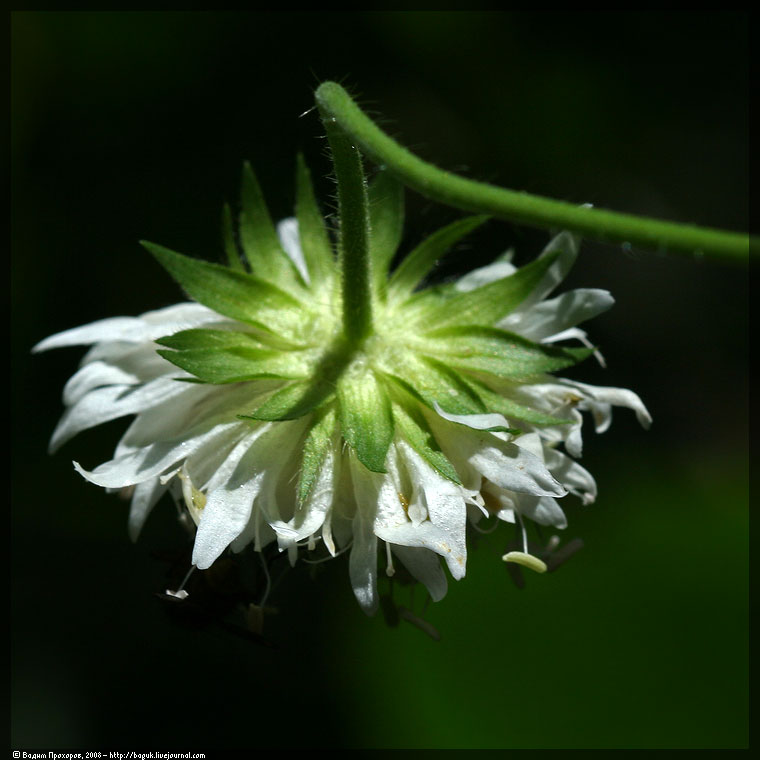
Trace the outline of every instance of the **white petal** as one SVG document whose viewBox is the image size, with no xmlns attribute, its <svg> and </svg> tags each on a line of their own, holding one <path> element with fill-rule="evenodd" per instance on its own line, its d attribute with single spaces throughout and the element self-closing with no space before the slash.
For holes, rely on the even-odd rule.
<svg viewBox="0 0 760 760">
<path fill-rule="evenodd" d="M 375 480 L 375 490 L 378 507 L 374 523 L 374 532 L 380 538 L 391 544 L 430 549 L 444 557 L 454 578 L 458 579 L 464 576 L 466 565 L 465 531 L 466 527 L 466 505 L 461 487 L 442 477 L 434 470 L 412 449 L 400 440 L 391 451 L 397 448 L 408 471 L 413 490 L 409 503 L 420 500 L 421 508 L 428 514 L 428 519 L 420 523 L 413 522 L 402 506 L 397 488 L 388 476 L 384 477 L 369 473 Z M 393 456 L 388 456 L 387 463 L 393 462 Z"/>
<path fill-rule="evenodd" d="M 173 381 L 179 392 L 161 403 L 160 408 L 154 408 L 149 414 L 140 414 L 132 423 L 124 435 L 120 445 L 131 447 L 145 446 L 157 441 L 180 437 L 204 422 L 226 422 L 234 419 L 236 414 L 244 410 L 253 409 L 258 398 L 283 383 L 244 383 L 228 385 L 198 384 Z"/>
<path fill-rule="evenodd" d="M 277 232 L 282 246 L 285 252 L 291 260 L 307 285 L 310 284 L 310 277 L 300 241 L 298 222 L 296 218 L 290 217 L 279 222 L 277 226 Z"/>
<path fill-rule="evenodd" d="M 481 446 L 470 458 L 470 462 L 487 478 L 501 487 L 512 491 L 551 496 L 564 496 L 567 492 L 551 475 L 539 458 L 515 444 L 484 439 Z"/>
<path fill-rule="evenodd" d="M 166 486 L 156 477 L 143 482 L 136 485 L 131 502 L 128 524 L 129 537 L 135 542 L 151 510 L 166 490 Z"/>
<path fill-rule="evenodd" d="M 256 433 L 247 424 L 241 423 L 236 426 L 231 426 L 226 433 L 215 439 L 213 449 L 210 445 L 201 447 L 188 457 L 183 464 L 183 469 L 194 485 L 200 491 L 207 492 L 227 482 L 234 469 L 234 462 L 239 461 L 238 449 L 246 450 L 256 438 Z"/>
<path fill-rule="evenodd" d="M 293 542 L 298 542 L 312 535 L 322 527 L 328 511 L 333 504 L 336 486 L 339 478 L 338 471 L 339 460 L 333 449 L 329 449 L 316 481 L 313 485 L 306 502 L 301 509 L 297 510 L 292 519 L 287 523 L 280 521 L 272 522 L 272 527 L 277 533 Z"/>
<path fill-rule="evenodd" d="M 524 449 L 543 461 L 544 461 L 544 448 L 540 438 L 537 433 L 526 433 L 514 439 L 514 443 L 518 446 Z"/>
<path fill-rule="evenodd" d="M 455 284 L 455 289 L 460 292 L 464 292 L 471 291 L 495 281 L 504 278 L 513 274 L 517 271 L 516 267 L 507 261 L 499 260 L 489 265 L 474 270 L 461 277 Z"/>
<path fill-rule="evenodd" d="M 560 383 L 579 389 L 587 397 L 600 404 L 628 407 L 634 411 L 640 424 L 645 428 L 649 428 L 652 421 L 651 416 L 641 400 L 634 392 L 626 389 L 611 387 L 603 387 L 593 386 L 566 379 L 559 379 Z M 599 429 L 601 425 L 597 424 L 598 432 L 604 432 Z"/>
<path fill-rule="evenodd" d="M 99 342 L 130 339 L 124 337 L 134 334 L 140 334 L 145 327 L 139 318 L 127 317 L 116 317 L 101 320 L 52 335 L 39 342 L 32 348 L 32 352 L 37 353 L 55 348 L 79 345 L 87 345 Z"/>
<path fill-rule="evenodd" d="M 367 519 L 373 518 L 374 534 L 390 544 L 427 548 L 443 556 L 456 580 L 464 576 L 466 563 L 465 531 L 466 527 L 466 505 L 462 488 L 442 477 L 404 442 L 400 441 L 390 448 L 386 463 L 388 474 L 372 473 L 352 458 L 352 475 L 358 510 Z M 429 518 L 420 523 L 412 521 L 401 499 L 403 477 L 399 470 L 402 466 L 407 469 L 412 492 L 407 499 L 410 513 L 414 502 L 420 501 L 420 508 Z"/>
<path fill-rule="evenodd" d="M 594 348 L 585 331 L 577 327 L 572 327 L 555 334 L 542 339 L 542 342 L 546 344 L 575 339 L 579 340 L 582 344 L 588 348 L 593 348 L 593 356 L 603 368 L 606 368 L 606 362 L 602 354 L 599 350 Z"/>
<path fill-rule="evenodd" d="M 597 486 L 592 474 L 571 458 L 554 449 L 548 449 L 545 453 L 546 462 L 552 473 L 570 492 L 580 497 L 585 505 L 595 502 L 597 494 Z"/>
<path fill-rule="evenodd" d="M 176 324 L 181 329 L 188 329 L 212 320 L 217 320 L 221 319 L 220 315 L 202 304 L 194 302 L 182 302 L 165 308 L 150 311 L 141 315 L 140 319 L 152 325 Z"/>
<path fill-rule="evenodd" d="M 260 449 L 254 444 L 270 426 L 265 426 L 240 441 L 226 461 L 222 473 L 212 479 L 214 487 L 209 490 L 196 536 L 192 559 L 192 563 L 201 569 L 207 569 L 245 529 L 250 520 L 254 499 L 260 488 L 263 477 L 263 470 L 259 469 L 258 460 Z M 218 482 L 227 475 L 223 483 Z"/>
<path fill-rule="evenodd" d="M 565 447 L 569 454 L 574 457 L 580 457 L 582 454 L 583 441 L 582 440 L 582 425 L 583 419 L 581 414 L 576 409 L 572 409 L 572 415 L 575 420 L 574 424 L 565 426 L 566 432 L 564 441 Z"/>
<path fill-rule="evenodd" d="M 331 556 L 335 557 L 337 553 L 337 548 L 335 545 L 335 541 L 332 532 L 332 509 L 330 509 L 326 512 L 322 527 L 322 538 Z"/>
<path fill-rule="evenodd" d="M 522 305 L 514 312 L 498 323 L 497 327 L 517 333 L 524 337 L 537 342 L 564 331 L 605 311 L 615 303 L 609 291 L 596 289 L 577 289 L 566 293 L 556 298 L 536 303 L 526 308 Z"/>
<path fill-rule="evenodd" d="M 577 258 L 580 240 L 578 236 L 566 231 L 558 234 L 551 240 L 541 253 L 540 258 L 549 255 L 558 249 L 561 251 L 555 262 L 551 265 L 541 280 L 528 297 L 521 304 L 519 308 L 524 309 L 541 300 L 556 288 L 565 278 Z"/>
<path fill-rule="evenodd" d="M 102 423 L 125 416 L 138 413 L 162 403 L 184 391 L 183 384 L 162 376 L 141 386 L 106 386 L 94 389 L 81 398 L 77 403 L 66 411 L 56 427 L 50 442 L 50 449 L 53 453 L 64 443 L 78 433 Z"/>
<path fill-rule="evenodd" d="M 192 437 L 156 443 L 100 465 L 92 472 L 85 471 L 78 463 L 74 463 L 75 469 L 87 480 L 97 485 L 110 488 L 117 488 L 142 482 L 162 473 L 176 463 L 185 459 L 196 450 L 207 444 L 215 444 L 219 438 L 225 437 L 230 429 L 239 427 L 241 423 L 236 421 L 225 425 L 218 425 L 209 430 L 200 431 Z"/>
<path fill-rule="evenodd" d="M 172 366 L 153 351 L 150 360 L 145 362 L 140 362 L 140 366 L 129 366 L 128 362 L 116 364 L 102 361 L 93 361 L 82 366 L 67 382 L 64 388 L 63 399 L 66 406 L 71 406 L 77 402 L 87 393 L 99 387 L 111 385 L 119 385 L 124 386 L 135 385 L 152 380 L 170 371 Z"/>
<path fill-rule="evenodd" d="M 415 548 L 406 546 L 394 545 L 392 551 L 416 580 L 424 584 L 428 590 L 433 601 L 439 601 L 447 594 L 447 579 L 437 556 L 426 549 Z"/>
<path fill-rule="evenodd" d="M 453 429 L 429 418 L 435 427 L 436 437 L 447 456 L 461 474 L 459 463 L 464 459 L 471 467 L 483 476 L 505 489 L 542 496 L 564 496 L 567 492 L 552 476 L 539 457 L 531 453 L 527 449 L 501 439 L 495 434 L 459 428 Z M 470 482 L 464 484 L 471 489 Z"/>
<path fill-rule="evenodd" d="M 423 497 L 429 521 L 424 523 L 425 530 L 432 524 L 437 530 L 441 530 L 445 537 L 443 543 L 439 540 L 431 547 L 445 558 L 453 577 L 458 579 L 464 576 L 466 564 L 466 524 L 467 510 L 464 490 L 458 485 L 443 477 L 435 470 L 413 449 L 405 441 L 400 441 L 397 447 L 403 458 L 406 467 L 414 486 L 413 499 Z"/>
<path fill-rule="evenodd" d="M 353 523 L 353 541 L 349 561 L 349 572 L 351 584 L 356 598 L 363 610 L 369 615 L 375 614 L 378 604 L 378 598 L 376 585 L 377 579 L 377 539 L 372 528 L 372 523 L 362 516 L 361 510 L 357 510 Z"/>
<path fill-rule="evenodd" d="M 579 237 L 568 232 L 562 232 L 553 238 L 541 253 L 541 257 L 549 255 L 559 248 L 561 253 L 526 299 L 519 305 L 518 310 L 523 311 L 534 304 L 544 299 L 565 277 L 572 266 L 578 254 L 579 242 Z M 506 261 L 497 261 L 490 265 L 473 271 L 461 278 L 456 284 L 456 291 L 469 291 L 510 275 L 517 271 L 515 267 Z"/>
<path fill-rule="evenodd" d="M 39 342 L 31 351 L 38 352 L 61 347 L 118 341 L 137 342 L 151 340 L 202 324 L 217 321 L 229 321 L 206 307 L 195 303 L 181 303 L 159 310 L 149 312 L 138 317 L 118 317 L 105 319 L 58 333 Z"/>
<path fill-rule="evenodd" d="M 563 529 L 567 527 L 567 521 L 564 513 L 554 498 L 545 496 L 539 497 L 523 494 L 517 494 L 515 500 L 519 513 L 542 525 L 551 526 L 559 529 Z"/>
<path fill-rule="evenodd" d="M 293 477 L 283 477 L 283 473 L 291 475 L 290 467 L 293 463 L 293 449 L 300 439 L 308 418 L 304 417 L 297 420 L 272 423 L 262 426 L 254 433 L 256 437 L 252 447 L 254 454 L 248 466 L 248 476 L 260 479 L 254 497 L 253 511 L 248 523 L 240 534 L 236 536 L 231 546 L 232 551 L 239 552 L 249 543 L 253 542 L 255 551 L 260 551 L 262 547 L 275 540 L 277 536 L 270 524 L 281 521 L 281 513 L 278 501 L 278 490 L 284 481 L 291 484 L 287 489 L 290 508 L 293 497 Z M 233 485 L 238 474 L 234 474 L 232 479 Z"/>
<path fill-rule="evenodd" d="M 499 427 L 510 427 L 510 425 L 504 416 L 498 413 L 457 415 L 447 413 L 441 409 L 437 402 L 433 402 L 435 410 L 440 416 L 449 421 L 464 425 L 473 429 L 482 430 Z"/>
</svg>

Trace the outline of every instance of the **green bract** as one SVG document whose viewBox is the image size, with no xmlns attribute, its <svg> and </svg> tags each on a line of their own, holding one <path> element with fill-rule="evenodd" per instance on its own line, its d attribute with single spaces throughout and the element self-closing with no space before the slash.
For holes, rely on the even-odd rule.
<svg viewBox="0 0 760 760">
<path fill-rule="evenodd" d="M 457 484 L 460 479 L 422 415 L 420 406 L 453 414 L 507 414 L 513 423 L 558 424 L 569 421 L 511 401 L 495 391 L 492 384 L 497 379 L 525 380 L 568 367 L 590 355 L 591 348 L 571 349 L 537 343 L 496 326 L 529 297 L 565 247 L 576 245 L 571 235 L 559 236 L 537 260 L 512 274 L 466 291 L 438 287 L 414 290 L 459 240 L 485 222 L 485 217 L 469 217 L 446 226 L 415 247 L 392 274 L 389 270 L 400 244 L 403 219 L 402 187 L 382 171 L 369 186 L 368 245 L 371 263 L 372 330 L 353 344 L 347 337 L 342 299 L 347 282 L 342 281 L 339 251 L 335 250 L 316 203 L 307 169 L 299 159 L 297 178 L 297 216 L 303 262 L 283 248 L 252 170 L 246 165 L 243 172 L 242 201 L 237 236 L 233 232 L 229 210 L 224 213 L 227 267 L 191 258 L 150 243 L 144 244 L 191 298 L 238 323 L 238 328 L 185 330 L 160 339 L 160 355 L 204 383 L 223 384 L 266 378 L 284 380 L 257 407 L 240 412 L 241 419 L 277 421 L 297 419 L 310 414 L 299 494 L 304 499 L 334 435 L 341 435 L 365 467 L 374 472 L 385 472 L 385 459 L 397 428 L 410 445 L 441 474 Z M 519 428 L 496 425 L 489 429 L 519 434 Z"/>
</svg>

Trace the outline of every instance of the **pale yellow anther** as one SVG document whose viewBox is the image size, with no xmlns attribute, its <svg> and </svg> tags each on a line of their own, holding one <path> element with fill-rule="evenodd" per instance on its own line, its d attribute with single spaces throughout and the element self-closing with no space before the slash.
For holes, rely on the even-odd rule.
<svg viewBox="0 0 760 760">
<path fill-rule="evenodd" d="M 189 476 L 184 471 L 179 471 L 178 476 L 182 482 L 182 492 L 188 511 L 196 525 L 200 523 L 201 514 L 206 504 L 206 496 L 194 486 Z"/>
<path fill-rule="evenodd" d="M 513 551 L 503 555 L 502 560 L 506 562 L 513 562 L 521 565 L 539 573 L 543 573 L 547 571 L 547 565 L 540 559 L 528 553 L 517 551 Z"/>
</svg>

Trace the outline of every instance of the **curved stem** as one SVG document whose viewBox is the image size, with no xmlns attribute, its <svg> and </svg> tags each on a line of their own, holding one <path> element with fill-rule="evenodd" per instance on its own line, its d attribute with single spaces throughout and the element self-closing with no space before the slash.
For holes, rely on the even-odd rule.
<svg viewBox="0 0 760 760">
<path fill-rule="evenodd" d="M 465 210 L 485 213 L 515 222 L 546 228 L 562 228 L 598 240 L 695 255 L 707 255 L 726 260 L 747 260 L 750 250 L 755 254 L 760 250 L 759 240 L 744 234 L 659 220 L 568 203 L 515 191 L 464 178 L 426 163 L 401 146 L 379 128 L 357 105 L 343 87 L 333 82 L 325 82 L 316 90 L 316 100 L 324 116 L 332 118 L 373 161 L 386 167 L 412 188 L 431 199 Z"/>
<path fill-rule="evenodd" d="M 344 334 L 350 345 L 356 346 L 372 332 L 372 308 L 369 247 L 369 205 L 367 187 L 360 154 L 352 139 L 329 115 L 323 114 L 323 120 L 326 130 L 337 181 L 339 220 L 339 255 L 342 289 Z"/>
</svg>

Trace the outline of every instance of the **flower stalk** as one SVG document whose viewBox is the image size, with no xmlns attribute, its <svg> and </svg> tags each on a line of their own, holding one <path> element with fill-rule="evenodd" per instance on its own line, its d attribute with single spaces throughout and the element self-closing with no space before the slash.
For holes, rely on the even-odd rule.
<svg viewBox="0 0 760 760">
<path fill-rule="evenodd" d="M 369 251 L 370 232 L 368 192 L 362 164 L 362 157 L 352 138 L 329 115 L 324 115 L 323 119 L 331 152 L 336 179 L 340 225 L 338 233 L 338 257 L 341 281 L 344 335 L 350 347 L 357 347 L 372 333 L 372 308 L 370 258 Z"/>
<path fill-rule="evenodd" d="M 703 255 L 722 260 L 742 261 L 760 252 L 760 240 L 745 234 L 659 220 L 559 201 L 464 178 L 425 162 L 401 146 L 377 126 L 360 108 L 343 87 L 334 82 L 325 82 L 316 90 L 316 100 L 326 124 L 337 125 L 375 162 L 392 172 L 407 185 L 428 198 L 468 211 L 487 214 L 513 222 L 549 229 L 565 229 L 596 240 L 696 256 Z"/>
</svg>

